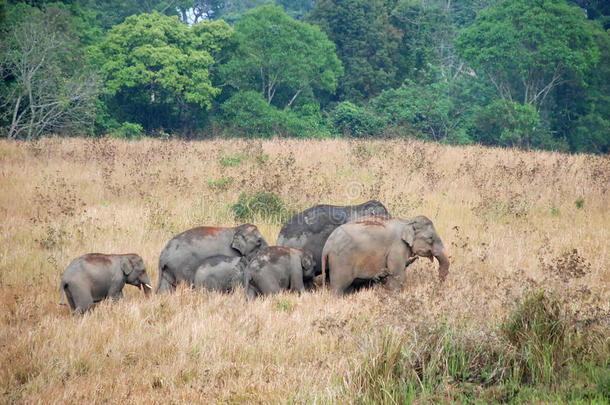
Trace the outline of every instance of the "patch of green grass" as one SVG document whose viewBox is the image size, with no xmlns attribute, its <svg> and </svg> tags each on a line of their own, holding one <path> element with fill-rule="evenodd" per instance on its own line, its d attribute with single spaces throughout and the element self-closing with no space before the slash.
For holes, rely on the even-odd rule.
<svg viewBox="0 0 610 405">
<path fill-rule="evenodd" d="M 422 402 L 494 403 L 501 402 L 527 403 L 536 402 L 563 403 L 608 403 L 610 392 L 610 350 L 604 338 L 584 337 L 577 342 L 569 338 L 575 333 L 563 315 L 562 305 L 551 295 L 542 291 L 526 293 L 499 327 L 484 331 L 476 331 L 472 326 L 422 325 L 410 335 L 387 330 L 371 338 L 365 345 L 365 354 L 343 381 L 342 392 L 349 399 L 345 402 L 367 404 L 388 404 Z M 596 353 L 586 357 L 582 353 Z"/>
<path fill-rule="evenodd" d="M 237 202 L 230 207 L 233 212 L 236 220 L 254 222 L 261 221 L 267 223 L 283 223 L 294 214 L 294 210 L 289 209 L 281 197 L 273 193 L 263 192 L 258 192 L 252 195 L 244 193 L 241 194 Z"/>
<path fill-rule="evenodd" d="M 294 305 L 289 298 L 279 298 L 281 299 L 277 299 L 274 305 L 274 309 L 278 311 L 285 311 L 290 312 L 294 309 Z"/>
<path fill-rule="evenodd" d="M 223 166 L 227 167 L 228 166 L 237 166 L 247 159 L 247 155 L 243 154 L 231 155 L 225 155 L 223 152 L 219 158 L 219 163 Z"/>
<path fill-rule="evenodd" d="M 228 177 L 220 177 L 222 178 L 214 179 L 208 179 L 207 183 L 210 188 L 212 188 L 222 190 L 226 190 L 229 186 L 232 181 L 232 178 Z"/>
<path fill-rule="evenodd" d="M 578 209 L 582 209 L 584 206 L 584 198 L 580 197 L 575 202 L 575 204 Z"/>
</svg>

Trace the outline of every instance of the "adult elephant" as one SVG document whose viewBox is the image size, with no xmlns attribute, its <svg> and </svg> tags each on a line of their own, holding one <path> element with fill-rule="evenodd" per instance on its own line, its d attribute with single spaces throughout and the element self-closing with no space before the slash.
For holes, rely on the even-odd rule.
<svg viewBox="0 0 610 405">
<path fill-rule="evenodd" d="M 276 244 L 282 246 L 308 250 L 313 253 L 315 275 L 322 274 L 321 261 L 322 251 L 328 237 L 337 227 L 362 217 L 373 215 L 387 217 L 391 216 L 381 202 L 375 200 L 371 200 L 362 204 L 351 206 L 317 205 L 293 216 L 281 229 Z"/>
<path fill-rule="evenodd" d="M 125 284 L 130 284 L 141 288 L 147 296 L 152 288 L 142 258 L 135 254 L 110 254 L 90 253 L 74 259 L 69 265 L 63 274 L 61 280 L 61 290 L 65 295 L 73 313 L 83 313 L 92 308 L 94 304 L 106 298 L 118 299 L 123 297 L 122 290 Z"/>
<path fill-rule="evenodd" d="M 329 237 L 322 252 L 322 268 L 324 273 L 328 269 L 331 289 L 337 294 L 341 295 L 354 289 L 359 283 L 372 281 L 382 281 L 388 290 L 402 290 L 406 276 L 405 268 L 413 256 L 436 258 L 439 263 L 439 280 L 444 281 L 448 273 L 450 263 L 442 242 L 431 221 L 426 216 L 419 216 L 412 219 L 405 219 L 371 216 L 340 226 Z"/>
<path fill-rule="evenodd" d="M 245 224 L 235 227 L 199 227 L 188 230 L 176 236 L 168 242 L 160 255 L 159 262 L 159 283 L 156 290 L 157 294 L 174 290 L 178 283 L 186 282 L 193 287 L 196 270 L 205 260 L 213 256 L 222 255 L 232 257 L 238 257 L 243 256 L 250 259 L 259 249 L 268 245 L 256 226 L 251 224 Z"/>
</svg>

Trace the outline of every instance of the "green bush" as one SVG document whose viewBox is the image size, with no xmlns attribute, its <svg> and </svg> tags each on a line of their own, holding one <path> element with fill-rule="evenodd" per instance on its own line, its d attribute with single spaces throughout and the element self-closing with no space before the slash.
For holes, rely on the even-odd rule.
<svg viewBox="0 0 610 405">
<path fill-rule="evenodd" d="M 143 128 L 140 124 L 128 122 L 122 122 L 119 127 L 113 130 L 110 134 L 110 136 L 123 139 L 138 139 L 141 137 Z"/>
<path fill-rule="evenodd" d="M 330 118 L 333 128 L 337 134 L 350 137 L 370 137 L 383 131 L 384 127 L 384 122 L 374 114 L 367 110 L 348 101 L 345 101 L 338 104 L 331 113 Z"/>
<path fill-rule="evenodd" d="M 233 212 L 236 220 L 241 221 L 255 222 L 260 221 L 268 223 L 283 223 L 291 217 L 295 213 L 288 209 L 285 203 L 281 197 L 275 194 L 266 192 L 259 192 L 252 195 L 248 195 L 243 192 L 236 203 L 230 207 Z"/>
</svg>

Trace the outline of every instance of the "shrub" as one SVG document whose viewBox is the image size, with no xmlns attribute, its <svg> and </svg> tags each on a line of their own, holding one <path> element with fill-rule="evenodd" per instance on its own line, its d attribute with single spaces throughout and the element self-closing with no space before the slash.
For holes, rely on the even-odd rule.
<svg viewBox="0 0 610 405">
<path fill-rule="evenodd" d="M 230 207 L 233 212 L 236 220 L 254 222 L 261 220 L 268 223 L 283 223 L 295 213 L 288 209 L 285 203 L 281 197 L 275 194 L 266 192 L 259 192 L 252 195 L 248 195 L 243 192 L 236 203 Z"/>
<path fill-rule="evenodd" d="M 561 314 L 561 307 L 559 301 L 544 291 L 534 293 L 528 292 L 521 301 L 517 303 L 516 307 L 503 323 L 501 327 L 504 336 L 512 347 L 516 350 L 516 363 L 513 370 L 518 381 L 530 383 L 549 383 L 555 379 L 561 371 L 566 359 L 568 348 L 567 329 Z"/>
<path fill-rule="evenodd" d="M 345 101 L 338 104 L 332 112 L 330 118 L 333 126 L 337 134 L 352 137 L 369 137 L 379 133 L 384 129 L 384 125 L 383 121 L 372 113 L 363 108 L 356 105 L 348 101 Z"/>
</svg>

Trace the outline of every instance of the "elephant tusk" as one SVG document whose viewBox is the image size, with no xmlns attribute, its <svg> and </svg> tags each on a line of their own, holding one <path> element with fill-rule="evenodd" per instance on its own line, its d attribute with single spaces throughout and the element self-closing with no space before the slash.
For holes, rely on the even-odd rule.
<svg viewBox="0 0 610 405">
<path fill-rule="evenodd" d="M 152 289 L 152 286 L 146 283 L 144 283 L 144 284 L 147 288 Z"/>
</svg>

